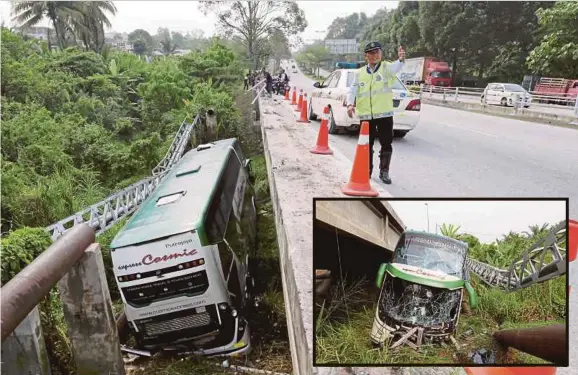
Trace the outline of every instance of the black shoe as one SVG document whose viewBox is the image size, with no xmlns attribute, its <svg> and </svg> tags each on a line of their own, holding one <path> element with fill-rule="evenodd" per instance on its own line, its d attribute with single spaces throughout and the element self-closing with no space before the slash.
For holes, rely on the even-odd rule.
<svg viewBox="0 0 578 375">
<path fill-rule="evenodd" d="M 386 184 L 391 184 L 392 182 L 391 178 L 389 176 L 388 170 L 382 170 L 381 169 L 379 178 Z"/>
<path fill-rule="evenodd" d="M 379 178 L 386 184 L 390 184 L 392 183 L 391 179 L 389 175 L 389 168 L 391 160 L 392 152 L 387 152 L 389 153 L 384 153 L 380 158 L 380 174 Z"/>
</svg>

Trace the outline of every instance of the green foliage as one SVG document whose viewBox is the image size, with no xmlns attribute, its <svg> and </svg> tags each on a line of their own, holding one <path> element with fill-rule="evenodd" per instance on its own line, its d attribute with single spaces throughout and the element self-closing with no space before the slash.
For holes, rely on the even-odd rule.
<svg viewBox="0 0 578 375">
<path fill-rule="evenodd" d="M 3 122 L 2 173 L 2 232 L 25 226 L 40 227 L 48 225 L 102 199 L 136 176 L 147 176 L 167 150 L 179 125 L 187 115 L 191 120 L 201 109 L 214 108 L 218 116 L 219 126 L 226 130 L 223 134 L 234 134 L 239 117 L 232 100 L 233 88 L 239 85 L 242 67 L 232 51 L 215 38 L 205 52 L 197 51 L 188 56 L 163 58 L 148 64 L 132 54 L 112 51 L 102 55 L 70 48 L 57 53 L 44 52 L 38 42 L 28 41 L 6 29 L 2 29 L 2 118 Z"/>
<path fill-rule="evenodd" d="M 541 8 L 536 12 L 539 19 L 540 31 L 542 38 L 537 46 L 529 55 L 527 59 L 527 64 L 529 68 L 538 73 L 545 75 L 558 77 L 573 78 L 578 76 L 578 3 L 574 2 L 557 2 L 552 8 L 546 9 Z"/>
<path fill-rule="evenodd" d="M 28 265 L 35 258 L 51 245 L 52 241 L 47 232 L 42 228 L 32 228 L 24 227 L 12 232 L 8 238 L 2 238 L 1 243 L 2 247 L 1 268 L 1 276 L 2 286 L 6 283 L 15 275 Z"/>
<path fill-rule="evenodd" d="M 366 21 L 361 33 L 361 46 L 372 39 L 383 43 L 386 59 L 392 59 L 397 57 L 397 46 L 404 45 L 408 57 L 434 56 L 451 64 L 455 61 L 457 74 L 463 76 L 477 76 L 478 80 L 521 81 L 524 74 L 532 73 L 525 66 L 526 57 L 531 70 L 561 76 L 568 76 L 577 67 L 576 58 L 578 38 L 576 34 L 576 4 L 564 2 L 424 2 L 408 1 L 399 3 L 398 7 L 392 10 L 382 9 Z M 354 13 L 348 22 L 354 24 Z M 542 34 L 545 41 L 539 42 Z"/>
</svg>

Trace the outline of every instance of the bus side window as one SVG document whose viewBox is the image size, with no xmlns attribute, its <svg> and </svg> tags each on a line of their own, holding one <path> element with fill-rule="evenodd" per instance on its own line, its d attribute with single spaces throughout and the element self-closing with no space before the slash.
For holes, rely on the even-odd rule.
<svg viewBox="0 0 578 375">
<path fill-rule="evenodd" d="M 238 267 L 240 262 L 244 261 L 244 259 L 239 259 L 240 255 L 240 251 L 242 251 L 244 244 L 243 238 L 239 234 L 239 222 L 232 211 L 228 222 L 225 238 L 230 247 L 229 251 L 231 259 L 233 263 L 232 268 L 229 262 L 228 277 L 228 289 L 232 296 L 234 305 L 239 308 L 241 307 L 242 301 L 241 281 L 239 277 Z"/>
</svg>

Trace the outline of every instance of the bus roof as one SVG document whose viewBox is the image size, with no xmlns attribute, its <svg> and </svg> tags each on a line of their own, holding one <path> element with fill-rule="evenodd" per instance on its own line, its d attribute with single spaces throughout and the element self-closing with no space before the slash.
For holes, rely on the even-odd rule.
<svg viewBox="0 0 578 375">
<path fill-rule="evenodd" d="M 134 214 L 123 229 L 116 235 L 111 244 L 111 248 L 125 247 L 189 231 L 198 230 L 203 224 L 208 208 L 230 155 L 232 151 L 231 147 L 235 147 L 237 140 L 233 138 L 213 142 L 212 147 L 202 150 L 194 149 L 186 153 L 181 159 L 171 170 L 151 195 Z M 176 203 L 157 206 L 157 202 L 160 198 L 180 193 L 185 192 Z"/>
<path fill-rule="evenodd" d="M 465 245 L 467 248 L 468 244 L 468 243 L 449 237 L 423 231 L 411 230 L 405 230 L 404 233 L 407 234 L 415 234 L 428 236 L 442 239 L 451 241 L 461 245 Z"/>
</svg>

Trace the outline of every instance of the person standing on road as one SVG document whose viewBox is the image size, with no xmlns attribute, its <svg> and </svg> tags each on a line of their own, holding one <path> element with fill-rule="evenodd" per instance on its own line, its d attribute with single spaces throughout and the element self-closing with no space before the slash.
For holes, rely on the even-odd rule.
<svg viewBox="0 0 578 375">
<path fill-rule="evenodd" d="M 403 66 L 405 58 L 405 50 L 400 46 L 398 50 L 398 60 L 394 62 L 382 62 L 383 53 L 381 43 L 373 41 L 367 44 L 364 49 L 364 55 L 368 65 L 357 70 L 347 98 L 347 111 L 350 118 L 356 112 L 361 122 L 369 121 L 370 169 L 370 178 L 373 170 L 373 147 L 376 136 L 379 140 L 381 145 L 380 156 L 379 177 L 384 183 L 391 184 L 391 179 L 389 175 L 389 170 L 392 154 L 393 128 L 393 118 L 394 112 L 392 87 L 396 79 L 395 74 L 400 71 Z"/>
</svg>

